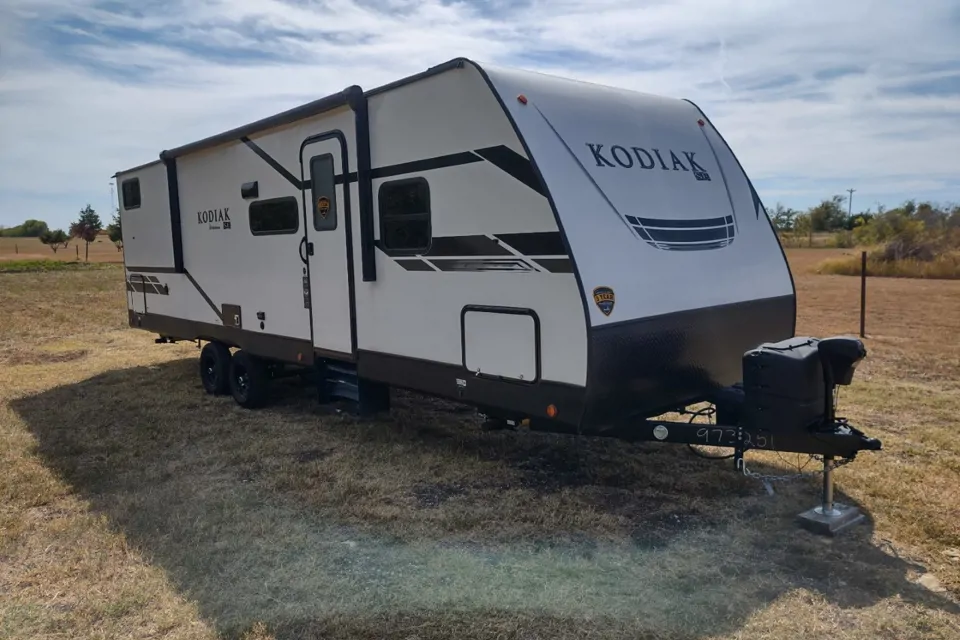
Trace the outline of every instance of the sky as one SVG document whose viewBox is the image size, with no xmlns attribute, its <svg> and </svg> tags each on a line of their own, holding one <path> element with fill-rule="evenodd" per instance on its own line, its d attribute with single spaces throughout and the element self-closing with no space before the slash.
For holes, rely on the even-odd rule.
<svg viewBox="0 0 960 640">
<path fill-rule="evenodd" d="M 768 209 L 778 203 L 801 209 L 854 187 L 853 211 L 899 204 L 908 198 L 960 203 L 960 0 L 675 0 L 134 0 L 1 0 L 0 5 L 0 226 L 12 226 L 33 217 L 64 228 L 88 202 L 109 219 L 113 173 L 156 159 L 160 151 L 217 133 L 358 84 L 369 89 L 459 56 L 695 101 L 709 116 L 735 151 Z"/>
</svg>

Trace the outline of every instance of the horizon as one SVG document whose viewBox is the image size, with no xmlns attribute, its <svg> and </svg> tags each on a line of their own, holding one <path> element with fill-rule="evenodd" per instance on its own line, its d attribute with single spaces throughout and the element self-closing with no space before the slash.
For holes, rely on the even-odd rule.
<svg viewBox="0 0 960 640">
<path fill-rule="evenodd" d="M 358 84 L 368 90 L 459 56 L 661 95 L 689 98 L 701 106 L 729 142 L 769 211 L 779 204 L 801 211 L 853 188 L 853 212 L 897 207 L 909 199 L 943 204 L 960 203 L 960 49 L 955 43 L 960 27 L 960 6 L 952 0 L 931 0 L 922 11 L 893 2 L 816 3 L 799 14 L 782 0 L 759 7 L 740 0 L 684 0 L 672 3 L 601 0 L 586 6 L 567 0 L 552 2 L 549 13 L 531 0 L 462 1 L 348 0 L 325 4 L 296 0 L 148 1 L 133 9 L 113 0 L 11 0 L 0 12 L 0 107 L 4 143 L 0 155 L 0 226 L 13 227 L 30 218 L 47 221 L 51 228 L 66 228 L 88 202 L 108 224 L 117 200 L 110 187 L 115 171 L 156 160 L 159 152 L 227 130 Z"/>
</svg>

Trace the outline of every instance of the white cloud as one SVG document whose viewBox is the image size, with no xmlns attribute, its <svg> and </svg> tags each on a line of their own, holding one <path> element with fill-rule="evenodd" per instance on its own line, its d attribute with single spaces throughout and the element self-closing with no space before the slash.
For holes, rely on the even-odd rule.
<svg viewBox="0 0 960 640">
<path fill-rule="evenodd" d="M 108 209 L 108 178 L 117 170 L 156 158 L 158 152 L 356 84 L 369 88 L 460 55 L 496 63 L 537 69 L 601 83 L 693 99 L 710 115 L 737 153 L 765 199 L 801 206 L 853 185 L 861 202 L 895 202 L 909 196 L 959 200 L 960 92 L 915 91 L 917 85 L 940 88 L 960 74 L 960 54 L 955 35 L 960 15 L 952 0 L 928 0 L 921 10 L 908 2 L 859 0 L 806 2 L 725 0 L 634 1 L 628 0 L 459 2 L 383 0 L 255 0 L 145 1 L 119 12 L 103 0 L 9 0 L 0 11 L 0 224 L 11 225 L 30 215 L 65 225 L 86 202 Z"/>
</svg>

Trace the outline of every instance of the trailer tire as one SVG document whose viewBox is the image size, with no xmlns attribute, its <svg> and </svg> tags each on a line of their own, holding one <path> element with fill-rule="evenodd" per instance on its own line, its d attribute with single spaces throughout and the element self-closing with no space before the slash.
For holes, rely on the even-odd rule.
<svg viewBox="0 0 960 640">
<path fill-rule="evenodd" d="M 224 344 L 216 342 L 209 342 L 202 348 L 199 363 L 201 381 L 206 393 L 213 395 L 223 395 L 230 392 L 230 375 L 231 355 L 229 350 Z"/>
<path fill-rule="evenodd" d="M 235 353 L 231 361 L 229 381 L 231 394 L 240 406 L 250 409 L 261 407 L 267 402 L 270 380 L 265 363 L 260 359 L 241 350 Z"/>
</svg>

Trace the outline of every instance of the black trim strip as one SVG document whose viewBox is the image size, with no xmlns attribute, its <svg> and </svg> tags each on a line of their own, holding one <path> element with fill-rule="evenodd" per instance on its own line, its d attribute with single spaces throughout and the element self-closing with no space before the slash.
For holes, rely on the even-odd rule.
<svg viewBox="0 0 960 640">
<path fill-rule="evenodd" d="M 260 357 L 293 364 L 312 365 L 314 358 L 314 350 L 311 341 L 264 333 L 253 330 L 237 328 L 232 326 L 200 322 L 150 313 L 140 314 L 133 311 L 128 311 L 129 326 L 153 332 L 162 336 L 186 340 L 198 340 L 217 341 L 229 346 L 240 348 Z"/>
<path fill-rule="evenodd" d="M 184 273 L 184 266 L 180 201 L 177 168 L 175 158 L 164 159 L 167 175 L 169 212 L 171 227 L 171 233 L 172 249 L 175 273 Z"/>
<path fill-rule="evenodd" d="M 500 145 L 476 150 L 475 152 L 489 162 L 541 195 L 546 195 L 544 189 L 532 167 L 530 160 L 505 145 Z"/>
<path fill-rule="evenodd" d="M 654 242 L 675 243 L 688 243 L 713 241 L 722 239 L 725 240 L 729 239 L 730 234 L 727 226 L 701 229 L 670 229 L 646 228 L 646 231 Z"/>
<path fill-rule="evenodd" d="M 533 267 L 521 258 L 461 258 L 445 259 L 431 259 L 431 263 L 441 271 L 448 272 L 477 272 L 481 271 L 488 272 L 529 272 L 534 271 Z"/>
<path fill-rule="evenodd" d="M 370 129 L 367 98 L 359 87 L 351 87 L 347 98 L 350 108 L 355 112 L 355 133 L 357 164 L 357 171 L 360 226 L 361 275 L 363 283 L 376 281 L 375 231 L 372 190 Z M 345 180 L 350 176 L 344 175 Z"/>
<path fill-rule="evenodd" d="M 302 190 L 308 186 L 298 179 L 277 161 L 250 139 L 246 137 L 242 137 L 239 139 L 277 172 L 299 190 Z"/>
<path fill-rule="evenodd" d="M 484 160 L 472 152 L 458 152 L 450 154 L 393 165 L 373 169 L 371 173 L 373 179 L 385 178 L 414 173 L 429 171 L 444 168 L 464 165 L 482 161 Z"/>
<path fill-rule="evenodd" d="M 159 285 L 160 284 L 143 281 L 131 280 L 126 283 L 127 291 L 140 293 L 144 293 L 160 295 L 168 295 L 169 293 L 168 287 Z"/>
<path fill-rule="evenodd" d="M 571 260 L 567 257 L 562 258 L 540 258 L 533 260 L 539 265 L 552 273 L 573 273 L 573 266 Z"/>
<path fill-rule="evenodd" d="M 460 364 L 450 364 L 384 353 L 361 350 L 358 354 L 357 371 L 361 378 L 445 398 L 480 408 L 499 417 L 529 417 L 546 419 L 546 408 L 552 404 L 558 409 L 556 418 L 547 422 L 553 425 L 565 425 L 575 429 L 584 410 L 585 388 L 572 384 L 542 380 L 532 384 L 519 381 L 495 379 L 471 374 Z"/>
<path fill-rule="evenodd" d="M 485 235 L 466 235 L 464 236 L 443 236 L 433 237 L 428 252 L 421 254 L 425 257 L 491 256 L 505 256 L 512 255 L 501 244 Z"/>
<path fill-rule="evenodd" d="M 183 273 L 191 283 L 222 322 L 223 322 L 223 315 L 221 310 L 214 303 L 189 272 L 184 269 Z"/>
<path fill-rule="evenodd" d="M 436 271 L 428 262 L 418 259 L 398 259 L 394 261 L 408 271 L 421 272 L 434 272 Z"/>
<path fill-rule="evenodd" d="M 559 231 L 541 232 L 497 234 L 496 237 L 520 253 L 526 256 L 566 256 L 568 253 Z"/>
<path fill-rule="evenodd" d="M 125 266 L 126 271 L 141 273 L 156 273 L 173 274 L 179 272 L 173 267 L 156 267 L 134 266 Z"/>
<path fill-rule="evenodd" d="M 523 380 L 485 374 L 481 371 L 471 373 L 476 377 L 516 382 L 523 384 L 534 384 L 540 381 L 542 374 L 541 341 L 541 325 L 539 317 L 534 309 L 497 306 L 473 305 L 467 305 L 462 308 L 460 316 L 461 358 L 461 363 L 465 370 L 470 371 L 467 367 L 466 360 L 466 340 L 465 323 L 467 313 L 480 313 L 510 315 L 522 315 L 531 317 L 534 323 L 535 357 L 535 378 L 531 380 Z"/>
<path fill-rule="evenodd" d="M 677 220 L 658 219 L 629 216 L 626 217 L 630 224 L 667 229 L 702 228 L 715 227 L 719 227 L 733 223 L 732 215 L 718 218 Z"/>
</svg>

